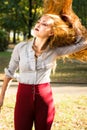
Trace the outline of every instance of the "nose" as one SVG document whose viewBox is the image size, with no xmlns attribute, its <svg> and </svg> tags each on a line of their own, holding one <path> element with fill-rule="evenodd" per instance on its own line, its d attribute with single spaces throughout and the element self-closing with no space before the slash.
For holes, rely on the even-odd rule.
<svg viewBox="0 0 87 130">
<path fill-rule="evenodd" d="M 40 27 L 40 23 L 41 22 L 37 23 L 37 27 Z"/>
</svg>

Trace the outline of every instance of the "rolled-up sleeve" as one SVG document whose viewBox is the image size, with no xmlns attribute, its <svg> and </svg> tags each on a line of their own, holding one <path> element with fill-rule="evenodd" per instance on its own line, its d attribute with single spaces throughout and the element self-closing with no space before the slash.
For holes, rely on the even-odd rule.
<svg viewBox="0 0 87 130">
<path fill-rule="evenodd" d="M 10 61 L 8 66 L 9 67 L 5 68 L 4 72 L 5 70 L 5 75 L 10 78 L 14 78 L 14 74 L 17 69 L 18 69 L 19 63 L 19 58 L 20 60 L 19 53 L 19 45 L 16 45 L 12 53 Z"/>
<path fill-rule="evenodd" d="M 63 47 L 60 47 L 56 48 L 55 53 L 56 51 L 57 56 L 68 55 L 76 52 L 80 52 L 79 51 L 84 49 L 87 48 L 87 39 L 81 38 L 78 40 L 77 41 L 77 42 L 72 45 L 67 46 Z"/>
</svg>

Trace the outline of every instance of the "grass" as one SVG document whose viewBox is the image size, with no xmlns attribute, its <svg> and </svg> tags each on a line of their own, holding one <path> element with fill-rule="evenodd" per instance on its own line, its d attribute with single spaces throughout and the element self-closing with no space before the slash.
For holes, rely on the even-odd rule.
<svg viewBox="0 0 87 130">
<path fill-rule="evenodd" d="M 10 60 L 11 52 L 10 52 L 4 51 L 6 52 L 0 52 L 0 73 L 4 73 L 4 68 L 8 66 L 9 60 Z"/>
<path fill-rule="evenodd" d="M 60 60 L 57 61 L 57 65 L 55 74 L 53 74 L 55 75 L 51 74 L 51 79 L 53 82 L 57 82 L 72 83 L 87 83 L 87 63 L 85 63 L 79 62 L 75 60 L 74 61 L 66 60 L 66 62 L 62 62 L 64 61 L 60 59 Z M 4 68 L 8 66 L 9 60 L 10 60 L 11 52 L 0 52 L 0 78 L 3 76 L 1 76 L 4 72 Z"/>
<path fill-rule="evenodd" d="M 87 130 L 87 96 L 83 95 L 64 95 L 54 94 L 54 99 L 55 103 L 56 111 L 54 122 L 52 128 L 52 130 Z M 11 94 L 7 94 L 5 99 L 4 106 L 3 105 L 2 110 L 0 114 L 0 130 L 13 130 L 14 125 L 13 124 L 13 116 L 14 110 L 15 98 L 15 94 L 9 93 Z"/>
<path fill-rule="evenodd" d="M 64 63 L 62 59 L 61 59 L 57 61 L 57 65 L 56 70 L 54 76 L 52 73 L 51 78 L 53 82 L 59 82 L 64 83 L 62 82 L 67 83 L 87 83 L 87 63 L 83 63 L 75 60 L 72 61 L 68 59 L 67 58 L 65 62 Z"/>
<path fill-rule="evenodd" d="M 61 96 L 59 104 L 56 104 L 56 114 L 54 123 L 53 130 L 87 130 L 87 104 L 86 106 L 87 100 L 87 96 L 77 96 L 73 98 L 73 96 L 69 96 L 67 95 L 62 97 Z"/>
</svg>

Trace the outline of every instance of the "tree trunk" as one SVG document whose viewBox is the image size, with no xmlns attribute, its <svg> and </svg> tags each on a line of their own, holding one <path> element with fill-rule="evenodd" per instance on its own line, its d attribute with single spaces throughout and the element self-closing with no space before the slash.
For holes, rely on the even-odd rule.
<svg viewBox="0 0 87 130">
<path fill-rule="evenodd" d="M 28 38 L 32 37 L 31 36 L 31 32 L 32 24 L 32 0 L 29 0 L 29 21 L 28 26 L 29 24 L 28 29 L 29 27 L 29 31 L 28 34 L 29 32 Z"/>
<path fill-rule="evenodd" d="M 13 44 L 16 44 L 16 30 L 13 30 Z"/>
</svg>

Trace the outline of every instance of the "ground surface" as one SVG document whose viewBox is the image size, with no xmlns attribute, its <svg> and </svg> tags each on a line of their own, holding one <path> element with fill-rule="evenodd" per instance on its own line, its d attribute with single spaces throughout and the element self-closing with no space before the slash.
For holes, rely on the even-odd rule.
<svg viewBox="0 0 87 130">
<path fill-rule="evenodd" d="M 87 84 L 65 84 L 51 83 L 51 88 L 52 86 L 53 93 L 62 94 L 71 94 L 69 95 L 74 94 L 79 94 L 79 95 L 83 94 L 87 95 Z M 10 93 L 14 92 L 13 93 L 17 91 L 17 87 L 18 83 L 16 82 L 11 82 L 8 88 L 9 88 L 8 91 L 9 89 L 8 93 L 12 92 Z M 2 82 L 0 82 L 0 88 L 2 86 Z"/>
</svg>

